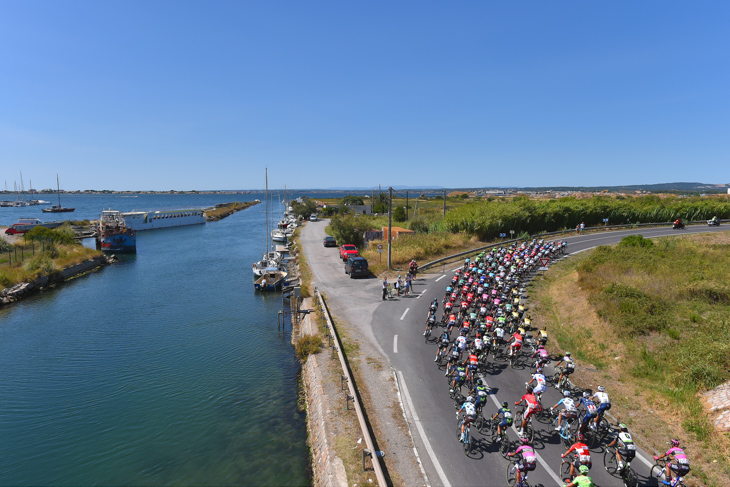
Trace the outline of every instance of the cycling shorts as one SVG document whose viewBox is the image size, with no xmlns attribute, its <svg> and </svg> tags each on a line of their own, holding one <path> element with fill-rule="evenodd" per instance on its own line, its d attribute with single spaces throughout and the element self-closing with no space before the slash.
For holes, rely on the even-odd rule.
<svg viewBox="0 0 730 487">
<path fill-rule="evenodd" d="M 563 375 L 567 375 L 566 376 L 571 374 L 574 372 L 574 368 L 565 368 L 562 370 Z"/>
<path fill-rule="evenodd" d="M 512 424 L 512 418 L 503 418 L 501 422 L 500 421 L 499 426 L 503 428 L 508 427 L 510 427 Z"/>
<path fill-rule="evenodd" d="M 522 343 L 514 343 L 510 346 L 513 348 L 518 351 L 521 349 L 522 345 Z"/>
<path fill-rule="evenodd" d="M 673 463 L 669 464 L 671 470 L 677 474 L 677 475 L 684 476 L 690 471 L 690 467 L 689 465 L 685 465 Z"/>
<path fill-rule="evenodd" d="M 599 415 L 608 410 L 611 408 L 611 403 L 602 403 L 598 406 L 596 414 Z"/>
<path fill-rule="evenodd" d="M 541 386 L 536 386 L 533 391 L 534 394 L 541 394 L 545 392 L 546 388 L 545 384 Z"/>
<path fill-rule="evenodd" d="M 577 411 L 573 411 L 565 410 L 562 413 L 562 417 L 565 419 L 571 420 L 576 419 L 577 415 Z"/>
<path fill-rule="evenodd" d="M 592 419 L 596 418 L 596 414 L 591 414 L 588 412 L 586 412 L 583 418 L 583 422 L 585 423 Z"/>
<path fill-rule="evenodd" d="M 586 465 L 589 469 L 592 467 L 592 463 L 590 459 L 582 461 L 580 459 L 577 455 L 573 462 L 573 464 L 576 470 L 582 465 Z"/>
<path fill-rule="evenodd" d="M 523 459 L 522 461 L 518 463 L 518 467 L 521 472 L 525 472 L 534 471 L 536 467 L 536 462 L 525 463 Z"/>
<path fill-rule="evenodd" d="M 463 384 L 465 381 L 465 376 L 457 375 L 454 379 L 455 383 L 459 384 Z"/>
<path fill-rule="evenodd" d="M 465 415 L 464 418 L 464 423 L 467 424 L 467 425 L 476 420 L 476 414 L 472 415 Z"/>
<path fill-rule="evenodd" d="M 635 458 L 636 452 L 635 450 L 629 450 L 624 448 L 620 448 L 619 447 L 618 452 L 621 456 L 623 461 L 628 462 L 629 462 Z"/>
<path fill-rule="evenodd" d="M 469 370 L 473 372 L 475 372 L 477 369 L 477 365 L 475 364 L 469 364 L 468 367 Z"/>
<path fill-rule="evenodd" d="M 524 419 L 526 420 L 531 416 L 539 411 L 540 408 L 538 404 L 533 407 L 531 406 L 527 408 L 524 414 Z"/>
</svg>

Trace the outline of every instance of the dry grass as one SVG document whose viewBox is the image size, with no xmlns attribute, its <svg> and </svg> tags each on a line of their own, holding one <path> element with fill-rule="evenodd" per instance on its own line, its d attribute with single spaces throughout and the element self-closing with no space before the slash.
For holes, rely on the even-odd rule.
<svg viewBox="0 0 730 487">
<path fill-rule="evenodd" d="M 0 258 L 0 286 L 9 287 L 22 282 L 28 282 L 50 271 L 64 269 L 101 255 L 101 252 L 75 244 L 69 245 L 55 245 L 52 251 L 41 252 L 41 243 L 35 243 L 35 255 L 31 250 L 30 245 L 25 245 L 25 256 L 22 262 L 14 263 L 9 266 L 7 256 Z M 34 265 L 25 265 L 34 262 L 51 261 L 39 267 Z M 13 259 L 16 252 L 13 252 Z"/>
<path fill-rule="evenodd" d="M 687 481 L 688 485 L 726 485 L 730 472 L 730 442 L 727 435 L 713 430 L 710 418 L 703 409 L 699 393 L 705 389 L 693 381 L 689 367 L 709 362 L 707 355 L 696 350 L 695 340 L 718 343 L 718 339 L 708 340 L 707 334 L 722 328 L 715 325 L 728 320 L 728 312 L 716 303 L 708 304 L 689 299 L 697 314 L 692 316 L 684 306 L 678 304 L 680 299 L 687 299 L 686 290 L 696 288 L 698 281 L 708 286 L 723 274 L 718 268 L 728 270 L 716 253 L 730 249 L 730 234 L 674 239 L 667 244 L 660 240 L 650 253 L 636 250 L 641 266 L 625 252 L 617 257 L 604 249 L 581 255 L 552 267 L 545 280 L 536 279 L 532 294 L 537 306 L 531 311 L 538 326 L 547 325 L 550 332 L 552 352 L 572 351 L 581 365 L 575 381 L 583 387 L 594 389 L 600 383 L 610 391 L 614 406 L 610 412 L 628 425 L 650 449 L 662 450 L 669 437 L 681 437 L 692 457 L 693 469 Z M 668 324 L 663 330 L 636 334 L 635 328 L 627 328 L 618 314 L 628 306 L 604 301 L 605 291 L 611 283 L 619 283 L 660 299 L 674 300 Z M 666 266 L 665 257 L 679 260 L 678 253 L 688 253 L 687 262 Z M 651 325 L 653 321 L 639 318 L 639 322 Z M 655 262 L 651 257 L 651 252 L 659 255 Z M 719 343 L 727 344 L 726 335 Z M 691 350 L 693 358 L 684 356 Z"/>
</svg>

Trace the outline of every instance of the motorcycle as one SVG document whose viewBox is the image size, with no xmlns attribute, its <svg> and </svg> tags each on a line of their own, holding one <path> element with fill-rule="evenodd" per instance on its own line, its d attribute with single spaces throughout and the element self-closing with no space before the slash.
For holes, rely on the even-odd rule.
<svg viewBox="0 0 730 487">
<path fill-rule="evenodd" d="M 673 229 L 685 229 L 685 225 L 683 222 L 677 223 L 675 222 L 673 225 Z"/>
<path fill-rule="evenodd" d="M 708 226 L 718 226 L 720 225 L 720 221 L 718 220 L 708 220 L 707 223 Z"/>
</svg>

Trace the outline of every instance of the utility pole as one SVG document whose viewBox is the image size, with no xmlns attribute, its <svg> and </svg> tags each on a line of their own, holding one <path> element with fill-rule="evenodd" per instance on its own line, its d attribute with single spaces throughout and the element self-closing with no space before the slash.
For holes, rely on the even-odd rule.
<svg viewBox="0 0 730 487">
<path fill-rule="evenodd" d="M 371 189 L 371 214 L 374 213 L 374 189 Z"/>
<path fill-rule="evenodd" d="M 446 213 L 446 190 L 444 190 L 443 203 L 443 215 L 445 219 Z"/>
<path fill-rule="evenodd" d="M 408 190 L 406 190 L 406 209 L 405 213 L 406 217 L 406 220 L 408 220 L 408 207 L 409 199 Z"/>
<path fill-rule="evenodd" d="M 392 194 L 393 190 L 392 187 L 389 187 L 389 200 L 388 223 L 388 253 L 387 266 L 388 270 L 391 270 L 391 252 L 392 230 Z"/>
</svg>

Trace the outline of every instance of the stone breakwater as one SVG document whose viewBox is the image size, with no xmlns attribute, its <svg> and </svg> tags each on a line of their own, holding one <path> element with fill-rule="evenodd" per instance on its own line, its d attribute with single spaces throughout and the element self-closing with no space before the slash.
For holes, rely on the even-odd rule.
<svg viewBox="0 0 730 487">
<path fill-rule="evenodd" d="M 343 461 L 335 452 L 333 443 L 336 433 L 333 429 L 333 407 L 327 392 L 327 377 L 329 373 L 325 359 L 323 364 L 321 354 L 311 354 L 302 367 L 302 387 L 306 402 L 308 441 L 311 449 L 313 480 L 313 485 L 320 487 L 347 487 L 347 475 Z M 292 342 L 296 342 L 301 337 L 318 333 L 315 320 L 311 314 L 306 316 L 298 330 L 292 330 Z M 304 307 L 311 308 L 311 302 L 308 298 L 304 303 Z"/>
<path fill-rule="evenodd" d="M 12 287 L 3 289 L 0 293 L 0 306 L 6 305 L 17 301 L 55 285 L 74 278 L 105 266 L 117 261 L 114 255 L 108 256 L 102 255 L 48 275 L 41 276 L 29 282 L 24 283 L 20 283 Z"/>
</svg>

